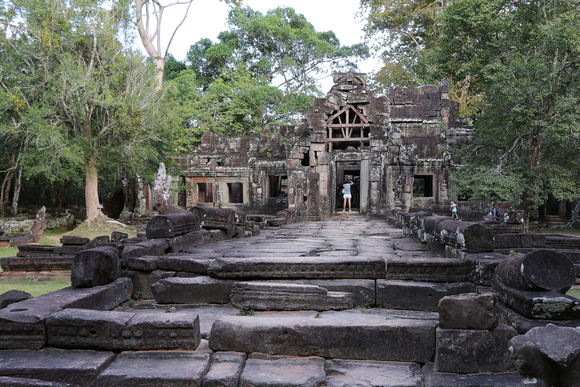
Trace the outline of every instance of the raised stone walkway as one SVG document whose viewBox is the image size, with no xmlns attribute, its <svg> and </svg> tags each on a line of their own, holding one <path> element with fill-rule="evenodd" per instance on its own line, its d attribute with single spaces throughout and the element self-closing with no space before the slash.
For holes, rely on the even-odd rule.
<svg viewBox="0 0 580 387">
<path fill-rule="evenodd" d="M 325 221 L 286 224 L 279 228 L 264 228 L 259 236 L 229 240 L 202 246 L 176 255 L 199 261 L 232 263 L 240 259 L 250 260 L 276 257 L 283 263 L 289 260 L 295 264 L 301 258 L 324 262 L 325 258 L 347 263 L 346 258 L 360 260 L 352 269 L 353 274 L 366 271 L 363 263 L 384 260 L 387 274 L 377 278 L 366 275 L 347 278 L 320 276 L 301 280 L 296 278 L 268 280 L 260 277 L 260 282 L 297 283 L 315 285 L 337 292 L 354 292 L 357 307 L 340 311 L 262 311 L 250 316 L 240 316 L 238 310 L 229 305 L 162 304 L 146 301 L 116 311 L 147 315 L 154 309 L 198 314 L 202 341 L 197 350 L 113 352 L 81 350 L 71 344 L 59 348 L 77 348 L 73 350 L 51 348 L 34 351 L 13 349 L 0 351 L 0 386 L 62 385 L 135 386 L 324 386 L 328 387 L 373 386 L 395 387 L 404 386 L 502 386 L 520 386 L 520 375 L 514 372 L 489 373 L 485 358 L 469 360 L 473 374 L 437 373 L 434 366 L 438 315 L 434 311 L 439 299 L 445 295 L 474 291 L 475 287 L 461 283 L 466 278 L 460 260 L 441 258 L 381 219 L 370 218 L 354 213 L 340 213 Z M 36 384 L 19 378 L 49 380 L 55 384 Z M 396 263 L 389 275 L 388 260 Z"/>
</svg>

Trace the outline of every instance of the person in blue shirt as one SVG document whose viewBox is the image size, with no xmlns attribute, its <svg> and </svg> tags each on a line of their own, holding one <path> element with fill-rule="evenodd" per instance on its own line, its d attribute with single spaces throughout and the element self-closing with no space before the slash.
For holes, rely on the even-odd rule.
<svg viewBox="0 0 580 387">
<path fill-rule="evenodd" d="M 351 186 L 354 184 L 352 180 L 348 180 L 350 181 L 344 183 L 342 193 L 343 191 L 343 212 L 347 211 L 346 210 L 347 205 L 348 203 L 349 212 L 351 212 L 351 200 L 352 196 L 351 191 Z"/>
</svg>

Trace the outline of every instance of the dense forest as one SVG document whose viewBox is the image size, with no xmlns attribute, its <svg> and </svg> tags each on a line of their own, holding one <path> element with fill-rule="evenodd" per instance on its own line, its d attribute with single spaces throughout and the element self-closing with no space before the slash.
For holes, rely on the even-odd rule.
<svg viewBox="0 0 580 387">
<path fill-rule="evenodd" d="M 123 183 L 136 179 L 151 181 L 160 161 L 170 166 L 175 155 L 194 149 L 204 131 L 232 135 L 255 134 L 272 124 L 299 123 L 320 91 L 316 82 L 321 73 L 356 69 L 356 62 L 373 54 L 381 57 L 383 65 L 370 75 L 372 87 L 379 93 L 393 87 L 438 84 L 443 78 L 451 82 L 451 98 L 460 103 L 460 112 L 475 128 L 473 141 L 461 150 L 462 161 L 453 175 L 454 189 L 465 198 L 507 201 L 527 208 L 541 205 L 549 196 L 572 201 L 580 197 L 579 106 L 580 4 L 567 0 L 391 0 L 360 0 L 360 10 L 366 21 L 365 31 L 369 42 L 343 47 L 333 31 L 319 31 L 303 16 L 291 8 L 275 8 L 263 14 L 237 1 L 226 1 L 230 7 L 226 28 L 215 41 L 207 38 L 191 43 L 184 61 L 178 61 L 156 39 L 162 30 L 173 32 L 180 26 L 162 19 L 163 1 L 137 0 L 69 0 L 57 2 L 42 0 L 0 0 L 0 180 L 0 205 L 4 217 L 19 213 L 23 207 L 46 205 L 55 213 L 73 205 L 85 208 L 88 220 L 101 216 L 99 204 L 123 190 Z M 172 4 L 187 9 L 193 0 L 183 0 Z M 146 54 L 136 47 L 144 45 Z"/>
</svg>

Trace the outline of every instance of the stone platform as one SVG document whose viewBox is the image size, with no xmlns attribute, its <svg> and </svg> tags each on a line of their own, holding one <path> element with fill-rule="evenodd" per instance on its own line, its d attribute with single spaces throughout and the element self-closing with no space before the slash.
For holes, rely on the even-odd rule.
<svg viewBox="0 0 580 387">
<path fill-rule="evenodd" d="M 324 386 L 328 387 L 375 386 L 393 387 L 397 386 L 489 386 L 514 387 L 520 385 L 521 377 L 514 371 L 479 374 L 437 373 L 436 358 L 438 315 L 435 311 L 439 300 L 446 295 L 477 291 L 475 285 L 467 281 L 469 267 L 462 260 L 442 258 L 382 219 L 375 219 L 348 212 L 324 221 L 295 223 L 263 228 L 258 236 L 227 240 L 203 245 L 178 253 L 158 255 L 132 250 L 125 253 L 123 260 L 136 292 L 145 297 L 144 301 L 121 303 L 131 291 L 125 287 L 115 298 L 115 305 L 99 301 L 104 312 L 100 318 L 94 308 L 82 302 L 47 301 L 40 307 L 39 298 L 25 311 L 17 303 L 1 311 L 0 316 L 14 328 L 9 335 L 2 335 L 3 348 L 0 352 L 0 386 L 237 386 Z M 270 310 L 272 300 L 297 305 L 296 298 L 305 293 L 315 300 L 336 292 L 344 294 L 354 308 L 334 311 L 306 303 L 294 309 Z M 232 288 L 245 295 L 239 299 L 243 304 L 268 302 L 265 312 L 237 309 L 231 305 Z M 186 325 L 193 328 L 191 344 L 162 346 L 158 338 L 167 335 L 169 344 L 179 340 Z M 140 326 L 149 316 L 155 316 L 152 326 Z M 115 329 L 122 335 L 106 345 L 106 338 L 116 336 Z M 8 344 L 29 340 L 28 346 Z"/>
</svg>

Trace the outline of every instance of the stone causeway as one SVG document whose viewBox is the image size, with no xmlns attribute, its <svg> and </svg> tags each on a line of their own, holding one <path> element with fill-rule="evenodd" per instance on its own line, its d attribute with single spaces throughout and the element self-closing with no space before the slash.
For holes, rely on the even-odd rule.
<svg viewBox="0 0 580 387">
<path fill-rule="evenodd" d="M 254 229 L 252 237 L 217 238 L 218 232 L 185 228 L 186 237 L 164 233 L 162 224 L 178 217 L 158 218 L 148 238 L 124 248 L 117 261 L 109 246 L 98 246 L 74 255 L 72 282 L 79 285 L 10 304 L 0 309 L 0 386 L 198 386 L 277 387 L 306 386 L 335 387 L 373 386 L 382 387 L 425 387 L 464 386 L 514 387 L 525 385 L 510 356 L 510 341 L 538 328 L 554 330 L 558 325 L 579 334 L 580 320 L 575 318 L 580 306 L 573 298 L 558 297 L 570 310 L 553 312 L 549 295 L 531 305 L 526 304 L 531 286 L 543 286 L 553 293 L 561 290 L 563 282 L 548 278 L 540 284 L 531 277 L 518 289 L 509 266 L 504 268 L 497 252 L 477 252 L 470 239 L 455 251 L 475 250 L 470 253 L 438 254 L 430 246 L 436 242 L 379 218 L 346 211 L 320 221 L 300 221 Z M 578 386 L 579 360 L 571 361 L 580 351 L 580 340 L 577 348 L 562 369 L 549 371 L 567 373 L 555 385 Z M 487 232 L 466 224 L 456 232 L 490 239 Z M 94 268 L 91 276 L 76 274 L 75 265 Z M 493 268 L 504 277 L 501 284 L 494 285 Z M 537 257 L 518 255 L 532 267 Z"/>
</svg>

